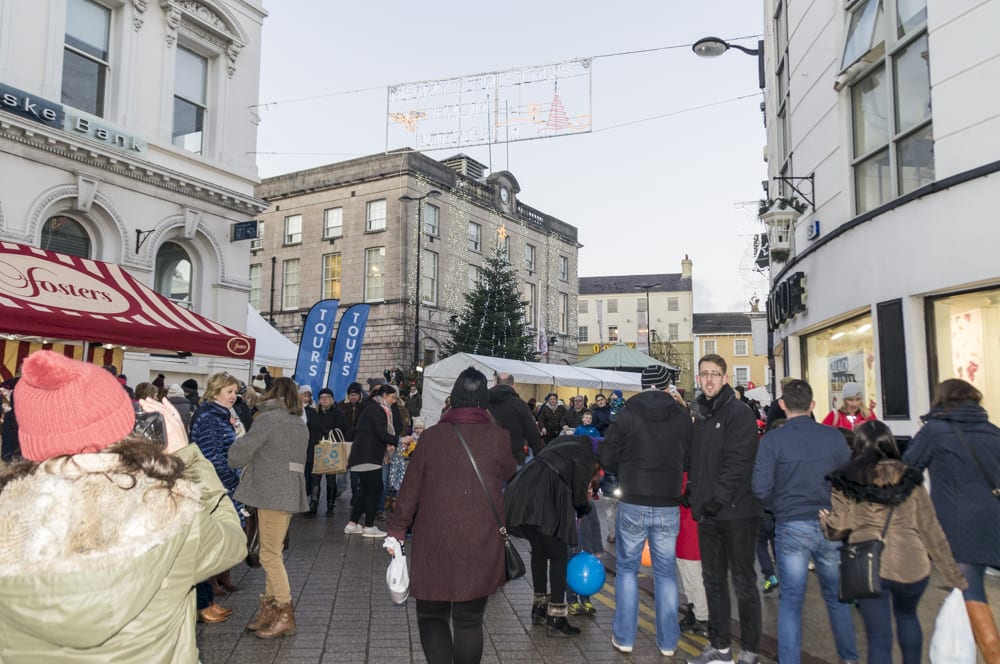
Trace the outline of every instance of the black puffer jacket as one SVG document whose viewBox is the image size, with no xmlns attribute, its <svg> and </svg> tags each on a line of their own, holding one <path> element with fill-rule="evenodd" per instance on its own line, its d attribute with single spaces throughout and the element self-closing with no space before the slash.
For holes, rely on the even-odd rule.
<svg viewBox="0 0 1000 664">
<path fill-rule="evenodd" d="M 497 385 L 489 390 L 489 411 L 499 426 L 509 433 L 511 441 L 511 451 L 516 462 L 521 466 L 525 461 L 525 443 L 529 446 L 536 455 L 542 450 L 542 442 L 538 427 L 527 405 L 519 396 L 511 385 Z"/>
<path fill-rule="evenodd" d="M 691 507 L 694 519 L 699 520 L 706 516 L 722 520 L 762 517 L 762 507 L 751 491 L 751 484 L 758 443 L 757 425 L 752 411 L 736 397 L 734 390 L 727 383 L 714 399 L 708 400 L 703 393 L 693 404 L 694 430 L 688 486 L 691 496 Z"/>
<path fill-rule="evenodd" d="M 607 429 L 605 437 L 600 446 L 600 459 L 602 466 L 618 475 L 621 502 L 649 506 L 677 506 L 682 492 L 683 473 L 688 465 L 692 439 L 692 424 L 690 416 L 672 397 L 662 391 L 648 390 L 630 398 Z"/>
</svg>

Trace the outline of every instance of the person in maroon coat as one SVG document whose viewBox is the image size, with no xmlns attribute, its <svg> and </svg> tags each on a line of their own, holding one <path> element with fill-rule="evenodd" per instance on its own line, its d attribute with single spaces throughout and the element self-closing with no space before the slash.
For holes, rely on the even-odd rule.
<svg viewBox="0 0 1000 664">
<path fill-rule="evenodd" d="M 471 367 L 461 373 L 450 394 L 451 406 L 438 423 L 424 431 L 412 456 L 393 511 L 388 517 L 387 531 L 392 538 L 404 543 L 407 530 L 412 527 L 410 594 L 415 598 L 418 629 L 427 663 L 475 663 L 481 660 L 483 645 L 482 621 L 488 596 L 505 584 L 504 546 L 494 514 L 459 437 L 459 430 L 470 448 L 497 511 L 504 515 L 502 485 L 514 475 L 516 467 L 507 432 L 498 426 L 488 412 L 489 396 L 485 375 Z"/>
</svg>

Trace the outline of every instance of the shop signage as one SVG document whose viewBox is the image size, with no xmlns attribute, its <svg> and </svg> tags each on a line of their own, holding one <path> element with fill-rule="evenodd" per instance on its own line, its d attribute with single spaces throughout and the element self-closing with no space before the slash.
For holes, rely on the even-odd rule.
<svg viewBox="0 0 1000 664">
<path fill-rule="evenodd" d="M 804 272 L 796 272 L 784 281 L 774 286 L 769 296 L 767 306 L 769 327 L 774 330 L 789 319 L 806 311 L 806 280 Z"/>
<path fill-rule="evenodd" d="M 88 139 L 125 152 L 141 154 L 146 151 L 146 142 L 139 139 L 120 130 L 89 117 L 67 112 L 62 127 L 66 132 L 78 134 Z"/>
<path fill-rule="evenodd" d="M 601 344 L 595 343 L 593 346 L 593 353 L 596 354 L 602 350 L 606 350 L 617 344 L 605 343 L 607 344 Z M 625 344 L 629 348 L 635 349 L 636 345 L 635 343 L 630 342 Z"/>
<path fill-rule="evenodd" d="M 0 83 L 0 109 L 30 120 L 58 129 L 63 128 L 63 109 L 62 105 L 35 96 L 13 87 Z"/>
<path fill-rule="evenodd" d="M 45 258 L 20 254 L 8 253 L 0 261 L 0 284 L 5 296 L 30 307 L 54 308 L 66 312 L 97 314 L 108 316 L 126 313 L 130 308 L 130 304 L 126 298 L 103 282 L 69 265 L 64 265 Z"/>
<path fill-rule="evenodd" d="M 249 221 L 237 222 L 231 225 L 231 241 L 235 242 L 237 241 L 258 239 L 258 220 L 251 220 Z"/>
</svg>

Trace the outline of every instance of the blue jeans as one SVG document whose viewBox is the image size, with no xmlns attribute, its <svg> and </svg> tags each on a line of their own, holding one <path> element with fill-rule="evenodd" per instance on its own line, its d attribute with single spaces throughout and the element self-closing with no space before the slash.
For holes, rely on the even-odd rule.
<svg viewBox="0 0 1000 664">
<path fill-rule="evenodd" d="M 802 646 L 801 616 L 807 585 L 809 559 L 813 558 L 839 658 L 843 661 L 858 661 L 858 655 L 851 606 L 838 600 L 839 572 L 839 542 L 828 541 L 821 532 L 818 520 L 778 522 L 775 527 L 775 549 L 780 585 L 780 599 L 778 613 L 778 657 L 782 664 L 794 664 L 800 661 Z"/>
<path fill-rule="evenodd" d="M 638 575 L 644 544 L 648 538 L 653 565 L 657 644 L 660 649 L 674 651 L 681 635 L 677 618 L 679 604 L 676 569 L 676 542 L 680 525 L 679 507 L 650 507 L 619 502 L 618 507 L 616 550 L 616 607 L 613 622 L 613 634 L 615 642 L 624 646 L 634 646 L 638 623 Z"/>
<path fill-rule="evenodd" d="M 929 576 L 917 582 L 908 584 L 897 582 L 882 578 L 882 593 L 879 598 L 858 600 L 863 617 L 868 639 L 868 664 L 891 664 L 893 639 L 892 618 L 895 614 L 897 636 L 900 646 L 904 664 L 920 664 L 922 648 L 922 631 L 917 612 L 917 606 L 928 584 Z"/>
</svg>

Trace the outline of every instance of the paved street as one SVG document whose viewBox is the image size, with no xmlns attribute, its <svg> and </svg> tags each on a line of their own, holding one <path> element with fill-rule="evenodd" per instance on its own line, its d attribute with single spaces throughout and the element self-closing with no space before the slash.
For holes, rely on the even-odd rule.
<svg viewBox="0 0 1000 664">
<path fill-rule="evenodd" d="M 324 663 L 332 664 L 425 662 L 419 641 L 413 600 L 400 607 L 390 603 L 383 578 L 388 561 L 380 541 L 342 534 L 348 510 L 346 497 L 339 499 L 334 517 L 293 518 L 287 564 L 296 610 L 297 636 L 263 642 L 244 629 L 256 608 L 256 596 L 263 588 L 263 570 L 240 567 L 233 572 L 241 591 L 216 599 L 236 612 L 227 623 L 199 626 L 198 639 L 203 664 Z M 652 597 L 647 593 L 642 596 L 640 632 L 632 655 L 617 654 L 610 645 L 614 595 L 614 576 L 609 574 L 608 582 L 594 600 L 599 612 L 594 618 L 571 618 L 584 632 L 578 637 L 560 639 L 546 638 L 544 628 L 531 626 L 530 613 L 532 590 L 527 579 L 515 580 L 489 600 L 486 615 L 484 662 L 495 664 L 530 662 L 557 664 L 587 662 L 666 662 L 654 644 Z M 815 578 L 811 576 L 807 611 L 803 621 L 805 654 L 802 662 L 837 662 L 830 632 Z M 763 596 L 765 637 L 761 647 L 764 662 L 774 662 L 777 595 Z M 922 619 L 927 647 L 936 612 L 946 593 L 933 581 L 922 603 Z M 697 652 L 706 641 L 685 634 L 674 662 Z M 1000 582 L 990 577 L 988 591 L 994 599 L 1000 597 Z M 864 632 L 859 613 L 855 612 L 860 648 L 864 649 Z M 525 542 L 517 539 L 526 563 L 528 554 Z"/>
</svg>

